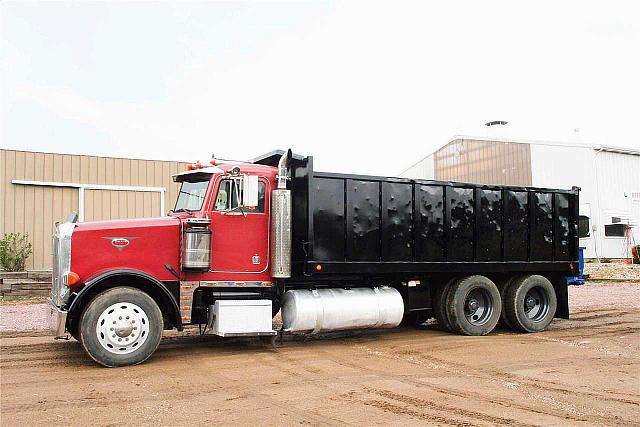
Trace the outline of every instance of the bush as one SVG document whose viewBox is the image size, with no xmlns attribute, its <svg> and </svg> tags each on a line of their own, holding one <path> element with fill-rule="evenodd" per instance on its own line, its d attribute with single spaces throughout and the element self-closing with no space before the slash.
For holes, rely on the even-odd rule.
<svg viewBox="0 0 640 427">
<path fill-rule="evenodd" d="M 32 253 L 32 245 L 28 240 L 28 234 L 16 233 L 10 233 L 4 235 L 0 242 L 0 267 L 6 271 L 24 271 L 25 267 L 26 261 Z"/>
</svg>

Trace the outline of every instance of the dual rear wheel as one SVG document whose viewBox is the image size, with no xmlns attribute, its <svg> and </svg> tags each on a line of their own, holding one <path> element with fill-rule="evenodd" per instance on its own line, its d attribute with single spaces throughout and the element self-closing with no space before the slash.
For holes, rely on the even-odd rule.
<svg viewBox="0 0 640 427">
<path fill-rule="evenodd" d="M 502 324 L 512 329 L 524 332 L 536 332 L 544 330 L 552 320 L 557 306 L 556 296 L 552 284 L 544 276 L 532 275 L 512 278 L 501 284 L 500 288 L 486 276 L 475 275 L 453 280 L 437 288 L 433 298 L 434 315 L 443 329 L 465 335 L 479 336 L 489 334 L 502 318 Z"/>
</svg>

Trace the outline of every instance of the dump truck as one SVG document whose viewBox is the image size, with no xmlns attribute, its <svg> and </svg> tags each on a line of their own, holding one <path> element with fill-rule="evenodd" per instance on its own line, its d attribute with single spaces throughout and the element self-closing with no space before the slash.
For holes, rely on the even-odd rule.
<svg viewBox="0 0 640 427">
<path fill-rule="evenodd" d="M 257 336 L 270 341 L 277 333 L 310 334 L 356 329 L 419 325 L 434 316 L 440 328 L 462 335 L 488 335 L 499 323 L 518 332 L 540 332 L 555 318 L 569 317 L 566 277 L 578 275 L 578 188 L 556 189 L 492 185 L 320 172 L 314 170 L 312 157 L 276 150 L 246 162 L 219 161 L 191 164 L 173 180 L 181 185 L 174 209 L 164 217 L 78 223 L 73 216 L 57 226 L 53 240 L 53 272 L 49 319 L 55 338 L 76 338 L 92 359 L 108 368 L 136 364 L 147 360 L 159 345 L 163 331 L 198 325 L 204 333 L 227 337 Z M 272 318 L 281 311 L 282 329 L 273 331 Z"/>
</svg>

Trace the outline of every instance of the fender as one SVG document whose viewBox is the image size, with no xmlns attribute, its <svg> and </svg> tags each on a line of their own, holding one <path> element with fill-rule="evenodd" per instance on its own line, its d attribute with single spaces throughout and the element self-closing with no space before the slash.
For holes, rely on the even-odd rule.
<svg viewBox="0 0 640 427">
<path fill-rule="evenodd" d="M 170 301 L 169 306 L 173 312 L 168 314 L 172 319 L 176 327 L 180 332 L 183 328 L 182 321 L 178 304 L 174 296 L 164 283 L 158 280 L 154 277 L 144 272 L 133 269 L 118 269 L 105 272 L 93 277 L 87 281 L 79 292 L 75 296 L 69 305 L 67 310 L 70 313 L 78 309 L 82 300 L 97 286 L 108 279 L 120 276 L 134 276 L 148 281 L 156 285 L 165 300 L 168 302 Z"/>
</svg>

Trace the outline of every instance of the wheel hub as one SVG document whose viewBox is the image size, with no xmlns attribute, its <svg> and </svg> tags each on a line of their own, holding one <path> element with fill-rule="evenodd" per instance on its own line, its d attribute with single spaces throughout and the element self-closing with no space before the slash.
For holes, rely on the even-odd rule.
<svg viewBox="0 0 640 427">
<path fill-rule="evenodd" d="M 129 337 L 132 333 L 134 329 L 133 323 L 121 322 L 117 322 L 115 326 L 114 327 L 114 332 L 115 332 L 117 336 L 124 338 L 125 337 Z"/>
<path fill-rule="evenodd" d="M 103 348 L 112 353 L 119 354 L 127 354 L 132 352 L 138 348 L 146 341 L 149 330 L 149 322 L 148 317 L 144 311 L 138 306 L 134 304 L 126 302 L 121 302 L 112 305 L 105 309 L 98 319 L 96 327 L 96 332 L 97 338 Z"/>
<path fill-rule="evenodd" d="M 475 288 L 470 291 L 466 298 L 464 308 L 465 316 L 470 323 L 474 325 L 482 325 L 486 323 L 490 317 L 493 311 L 493 302 L 489 293 L 485 289 Z"/>
<path fill-rule="evenodd" d="M 534 287 L 527 292 L 523 302 L 524 313 L 527 318 L 535 322 L 541 321 L 547 316 L 549 309 L 549 299 L 545 290 L 540 287 Z"/>
<path fill-rule="evenodd" d="M 534 298 L 530 296 L 528 296 L 525 301 L 525 306 L 526 310 L 531 310 L 536 304 L 536 302 Z"/>
</svg>

